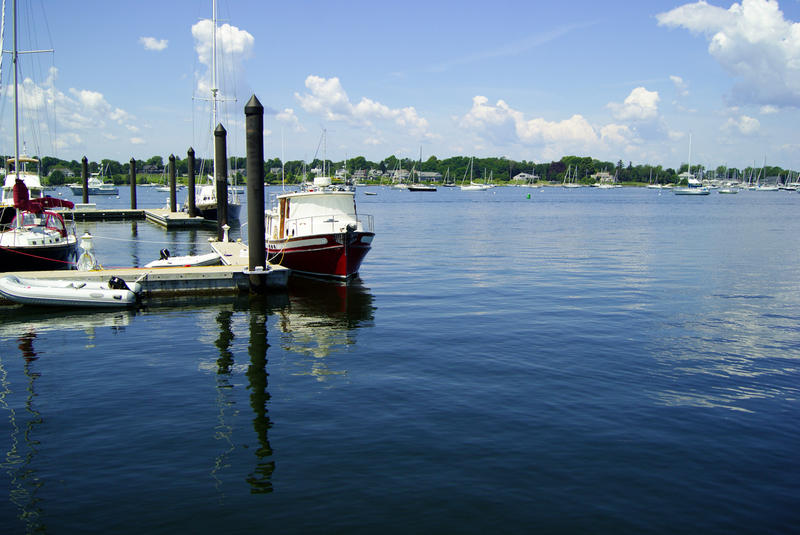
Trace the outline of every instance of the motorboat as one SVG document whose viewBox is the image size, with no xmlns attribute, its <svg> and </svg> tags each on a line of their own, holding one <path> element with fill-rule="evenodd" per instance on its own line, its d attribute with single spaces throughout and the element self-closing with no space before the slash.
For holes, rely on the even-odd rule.
<svg viewBox="0 0 800 535">
<path fill-rule="evenodd" d="M 173 267 L 207 266 L 222 264 L 220 257 L 216 252 L 200 255 L 171 256 L 168 249 L 162 249 L 160 252 L 160 259 L 149 262 L 144 266 L 147 268 Z"/>
<path fill-rule="evenodd" d="M 87 191 L 88 195 L 119 195 L 119 188 L 113 184 L 105 183 L 99 175 L 94 173 L 87 179 Z M 68 186 L 74 195 L 82 195 L 83 191 L 83 184 L 73 183 Z"/>
<path fill-rule="evenodd" d="M 317 176 L 314 185 L 304 190 L 277 195 L 273 206 L 265 214 L 266 249 L 267 259 L 270 263 L 282 265 L 297 273 L 342 280 L 347 280 L 357 273 L 364 258 L 369 251 L 374 237 L 373 218 L 369 215 L 357 214 L 355 192 L 329 190 L 330 178 Z"/>
<path fill-rule="evenodd" d="M 432 185 L 420 183 L 417 183 L 406 186 L 409 191 L 437 191 L 436 187 Z"/>
<path fill-rule="evenodd" d="M 24 278 L 11 274 L 0 278 L 0 295 L 9 300 L 20 304 L 46 306 L 89 307 L 121 307 L 134 305 L 142 288 L 138 282 L 128 284 L 124 280 L 114 277 L 107 281 L 86 281 L 51 279 Z"/>
<path fill-rule="evenodd" d="M 30 200 L 27 195 L 27 188 L 22 180 L 17 179 L 14 189 L 14 216 L 10 223 L 0 225 L 0 268 L 4 271 L 24 271 L 69 269 L 73 267 L 77 252 L 77 239 L 74 221 L 68 226 L 63 213 L 50 210 L 49 208 L 71 208 L 75 205 L 71 202 L 50 197 L 44 197 Z"/>
</svg>

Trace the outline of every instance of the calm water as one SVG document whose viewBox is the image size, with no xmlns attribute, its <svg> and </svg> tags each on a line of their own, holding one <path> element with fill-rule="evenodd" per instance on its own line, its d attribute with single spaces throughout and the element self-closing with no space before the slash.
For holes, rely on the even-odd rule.
<svg viewBox="0 0 800 535">
<path fill-rule="evenodd" d="M 358 192 L 359 211 L 374 215 L 377 237 L 356 284 L 348 287 L 302 281 L 284 293 L 267 297 L 147 301 L 140 310 L 125 312 L 45 312 L 0 306 L 0 524 L 3 532 L 100 533 L 485 533 L 489 532 L 630 533 L 796 533 L 800 519 L 800 270 L 799 193 L 755 192 L 694 198 L 647 190 L 584 190 L 500 188 L 493 191 L 416 193 L 377 188 L 377 197 Z M 166 246 L 175 254 L 206 251 L 207 231 L 169 233 L 145 222 L 81 224 L 94 235 L 103 265 L 144 265 Z M 166 194 L 139 191 L 139 205 L 162 205 Z M 129 206 L 125 190 L 122 199 L 98 199 L 98 204 Z"/>
</svg>

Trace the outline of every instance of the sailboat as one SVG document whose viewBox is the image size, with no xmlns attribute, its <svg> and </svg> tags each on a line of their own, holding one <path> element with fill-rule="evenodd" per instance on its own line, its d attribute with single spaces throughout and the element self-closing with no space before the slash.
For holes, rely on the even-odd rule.
<svg viewBox="0 0 800 535">
<path fill-rule="evenodd" d="M 195 196 L 195 204 L 199 214 L 204 218 L 217 220 L 217 206 L 218 202 L 216 190 L 216 171 L 221 163 L 216 161 L 216 150 L 212 147 L 214 154 L 213 170 L 208 175 L 208 183 L 201 185 L 197 190 Z M 217 1 L 212 0 L 212 44 L 211 67 L 211 96 L 210 100 L 212 104 L 212 130 L 218 125 L 218 104 L 220 100 L 217 79 Z M 227 214 L 229 219 L 238 220 L 241 212 L 241 204 L 238 198 L 237 190 L 228 188 L 228 201 Z M 210 138 L 214 139 L 212 131 Z"/>
<path fill-rule="evenodd" d="M 14 70 L 14 115 L 15 149 L 14 158 L 9 163 L 13 164 L 13 170 L 6 179 L 6 183 L 12 182 L 11 193 L 13 210 L 3 209 L 12 215 L 10 222 L 0 225 L 0 270 L 5 271 L 17 271 L 63 269 L 71 267 L 76 259 L 77 240 L 74 222 L 68 227 L 62 214 L 48 209 L 57 207 L 66 208 L 74 208 L 73 203 L 50 197 L 30 198 L 30 189 L 26 183 L 27 179 L 33 189 L 40 193 L 41 186 L 37 175 L 22 169 L 25 165 L 38 163 L 37 159 L 20 156 L 18 63 L 17 4 L 14 0 L 13 9 L 13 46 L 12 51 Z"/>
<path fill-rule="evenodd" d="M 691 133 L 689 139 L 689 161 L 687 169 L 687 187 L 674 188 L 673 191 L 675 195 L 710 195 L 710 190 L 706 187 L 702 186 L 702 184 L 691 172 Z"/>
<path fill-rule="evenodd" d="M 581 186 L 577 181 L 577 164 L 575 168 L 571 168 L 571 165 L 569 165 L 563 182 L 562 187 L 570 189 L 576 188 L 580 188 Z M 572 169 L 572 172 L 569 171 Z"/>
<path fill-rule="evenodd" d="M 473 157 L 470 160 L 469 174 L 470 174 L 470 184 L 464 184 L 466 177 L 466 169 L 465 174 L 462 180 L 461 191 L 482 191 L 490 189 L 490 185 L 486 184 L 478 183 L 473 182 Z"/>
<path fill-rule="evenodd" d="M 455 187 L 457 186 L 455 182 L 451 181 L 449 173 L 450 169 L 449 167 L 448 167 L 444 176 L 442 185 L 445 187 Z"/>
<path fill-rule="evenodd" d="M 425 184 L 421 182 L 421 171 L 417 171 L 417 181 L 411 184 L 406 188 L 410 191 L 437 191 L 436 187 L 430 184 Z M 420 156 L 419 163 L 421 168 L 422 149 L 420 147 Z M 412 177 L 414 173 L 414 169 L 412 169 L 411 175 Z"/>
</svg>

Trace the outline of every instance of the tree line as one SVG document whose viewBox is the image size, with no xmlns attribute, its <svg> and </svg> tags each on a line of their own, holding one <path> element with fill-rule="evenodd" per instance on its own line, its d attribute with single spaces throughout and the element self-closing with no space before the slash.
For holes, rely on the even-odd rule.
<svg viewBox="0 0 800 535">
<path fill-rule="evenodd" d="M 558 161 L 540 163 L 524 160 L 518 161 L 502 157 L 473 158 L 465 156 L 458 156 L 442 159 L 432 156 L 423 161 L 406 158 L 398 159 L 394 154 L 376 163 L 360 156 L 341 161 L 315 159 L 310 163 L 299 160 L 282 162 L 279 158 L 266 159 L 264 166 L 266 183 L 299 183 L 312 174 L 312 169 L 326 169 L 331 174 L 342 168 L 350 178 L 358 171 L 374 171 L 364 181 L 386 181 L 394 170 L 434 172 L 456 183 L 469 178 L 471 165 L 473 181 L 492 181 L 497 184 L 509 183 L 519 172 L 537 176 L 539 181 L 555 183 L 562 182 L 568 170 L 583 184 L 595 183 L 593 176 L 601 172 L 609 173 L 619 183 L 680 183 L 679 175 L 688 170 L 688 164 L 682 164 L 678 169 L 668 168 L 658 165 L 603 161 L 589 157 L 565 156 Z M 693 165 L 692 173 L 707 176 L 711 174 L 718 179 L 733 178 L 787 176 L 789 171 L 776 166 L 736 169 L 723 166 L 707 169 L 702 165 Z M 41 160 L 41 174 L 49 185 L 57 186 L 78 180 L 67 178 L 67 170 L 77 177 L 81 175 L 81 162 L 45 156 Z M 101 173 L 106 181 L 119 185 L 129 184 L 130 162 L 121 163 L 110 159 L 104 159 L 88 162 L 88 173 Z M 167 170 L 163 156 L 153 156 L 146 160 L 136 160 L 137 182 L 166 182 Z M 232 156 L 228 161 L 228 170 L 238 183 L 246 183 L 246 158 Z M 195 158 L 195 171 L 199 177 L 211 173 L 211 159 Z M 176 175 L 184 178 L 188 173 L 188 158 L 176 158 Z"/>
</svg>

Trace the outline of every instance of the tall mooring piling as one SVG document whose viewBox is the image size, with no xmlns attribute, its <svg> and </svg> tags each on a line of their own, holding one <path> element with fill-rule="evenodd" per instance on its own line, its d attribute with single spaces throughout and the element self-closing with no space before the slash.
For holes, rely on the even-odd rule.
<svg viewBox="0 0 800 535">
<path fill-rule="evenodd" d="M 247 198 L 249 271 L 253 272 L 259 268 L 266 270 L 265 227 L 264 212 L 265 208 L 264 179 L 263 117 L 264 108 L 254 94 L 245 106 L 246 124 L 246 159 L 247 181 Z M 250 275 L 251 286 L 255 289 L 263 289 L 264 282 L 263 277 L 256 275 Z"/>
</svg>

